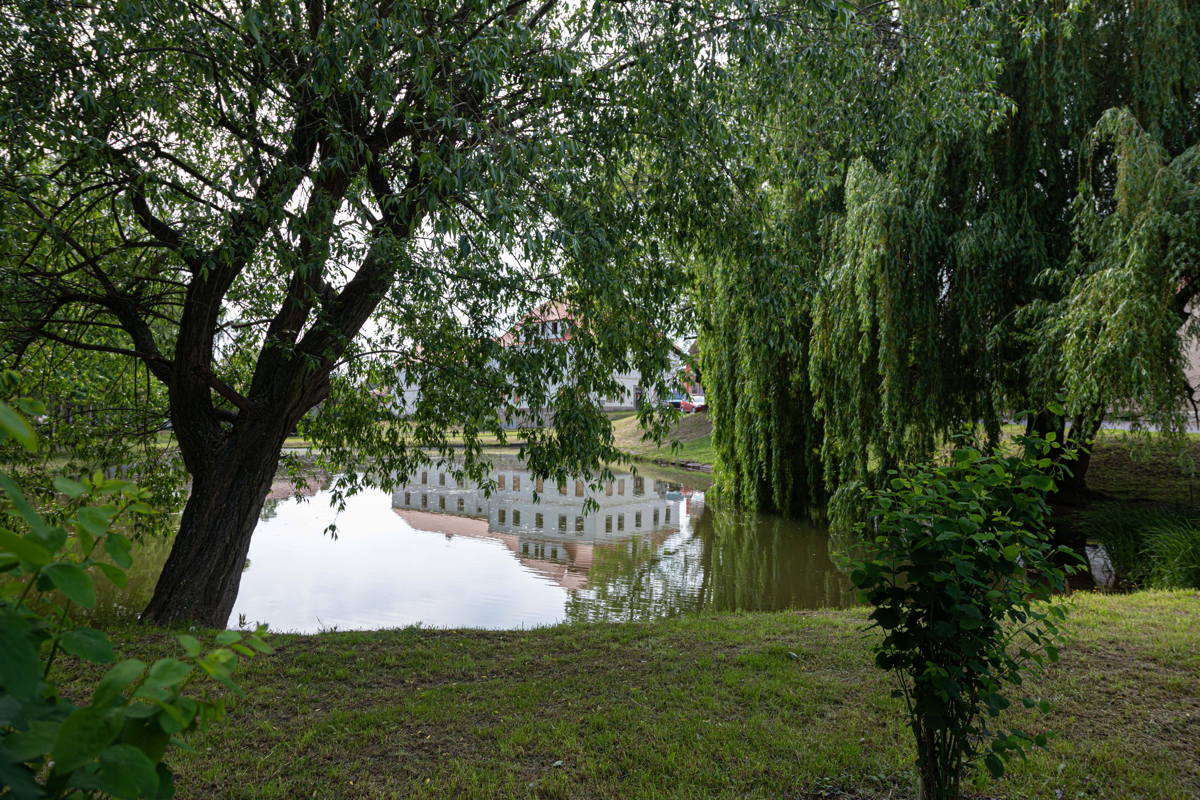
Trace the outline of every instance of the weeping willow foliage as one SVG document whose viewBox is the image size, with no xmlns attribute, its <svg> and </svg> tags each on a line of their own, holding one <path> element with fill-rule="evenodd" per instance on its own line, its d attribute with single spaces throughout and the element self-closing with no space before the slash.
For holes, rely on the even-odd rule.
<svg viewBox="0 0 1200 800">
<path fill-rule="evenodd" d="M 755 108 L 774 135 L 757 162 L 767 214 L 747 226 L 773 250 L 770 257 L 745 258 L 733 244 L 697 272 L 702 361 L 723 490 L 736 503 L 794 513 L 852 484 L 877 484 L 889 468 L 929 457 L 945 436 L 981 422 L 993 443 L 1003 422 L 1018 410 L 1046 408 L 1066 393 L 1067 415 L 1038 414 L 1034 424 L 1088 442 L 1106 408 L 1136 408 L 1178 428 L 1184 394 L 1182 346 L 1199 332 L 1186 314 L 1199 285 L 1196 145 L 1200 136 L 1200 7 L 1197 1 L 1035 3 L 1006 1 L 964 9 L 936 2 L 886 4 L 850 56 L 816 62 L 793 40 L 780 38 L 776 52 L 791 52 L 796 72 L 775 103 Z M 842 96 L 828 88 L 841 77 Z"/>
</svg>

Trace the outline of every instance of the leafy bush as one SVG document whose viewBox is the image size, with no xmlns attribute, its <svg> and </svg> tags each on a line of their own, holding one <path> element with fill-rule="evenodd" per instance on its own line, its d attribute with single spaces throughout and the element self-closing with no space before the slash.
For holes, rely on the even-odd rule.
<svg viewBox="0 0 1200 800">
<path fill-rule="evenodd" d="M 1121 580 L 1135 587 L 1148 587 L 1165 589 L 1186 588 L 1200 588 L 1200 516 L 1168 507 L 1114 502 L 1096 505 L 1083 515 L 1082 526 L 1086 535 L 1099 541 L 1103 545 L 1114 568 Z"/>
<path fill-rule="evenodd" d="M 44 512 L 36 510 L 10 476 L 0 472 L 0 785 L 6 798 L 80 798 L 106 795 L 121 798 L 170 798 L 173 792 L 171 773 L 161 761 L 170 744 L 182 744 L 181 737 L 223 716 L 223 702 L 218 698 L 196 698 L 184 693 L 199 674 L 238 692 L 231 678 L 239 657 L 271 650 L 256 632 L 223 631 L 215 636 L 218 647 L 206 652 L 196 637 L 180 635 L 185 658 L 163 658 L 150 665 L 134 658 L 112 666 L 94 687 L 89 703 L 80 707 L 60 695 L 53 679 L 53 666 L 63 654 L 102 664 L 114 661 L 112 646 L 103 632 L 72 624 L 72 610 L 95 605 L 94 574 L 123 586 L 132 561 L 129 540 L 112 528 L 123 516 L 149 512 L 140 489 L 125 481 L 106 479 L 101 473 L 80 481 L 58 478 L 54 484 L 66 499 L 59 508 Z M 31 449 L 37 438 L 26 420 L 13 407 L 0 401 L 0 441 L 11 440 Z M 19 406 L 27 413 L 37 408 L 27 400 Z"/>
<path fill-rule="evenodd" d="M 1057 442 L 1019 436 L 1020 454 L 986 456 L 971 448 L 957 449 L 950 465 L 921 467 L 904 476 L 893 471 L 889 488 L 868 494 L 875 534 L 868 556 L 851 563 L 851 581 L 874 607 L 869 618 L 884 634 L 875 648 L 877 666 L 896 674 L 916 741 L 921 797 L 926 800 L 957 798 L 964 768 L 981 757 L 993 776 L 1003 775 L 1006 760 L 1034 745 L 1044 746 L 1047 734 L 992 730 L 987 722 L 1011 705 L 1004 692 L 1021 685 L 1024 674 L 1056 659 L 1064 607 L 1047 601 L 1065 587 L 1066 568 L 1055 565 L 1054 556 L 1070 552 L 1050 544 L 1048 493 L 1054 489 L 1052 460 L 1047 457 Z M 1026 707 L 1049 707 L 1022 696 Z"/>
</svg>

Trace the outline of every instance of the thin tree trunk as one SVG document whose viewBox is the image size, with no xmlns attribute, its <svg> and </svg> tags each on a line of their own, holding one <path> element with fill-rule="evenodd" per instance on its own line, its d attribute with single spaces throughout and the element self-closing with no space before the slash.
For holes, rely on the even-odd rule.
<svg viewBox="0 0 1200 800">
<path fill-rule="evenodd" d="M 143 613 L 143 619 L 160 624 L 192 623 L 211 628 L 226 628 L 236 598 L 252 535 L 276 470 L 286 429 L 228 442 L 220 454 L 193 475 L 193 484 L 173 547 L 160 575 L 152 598 Z"/>
</svg>

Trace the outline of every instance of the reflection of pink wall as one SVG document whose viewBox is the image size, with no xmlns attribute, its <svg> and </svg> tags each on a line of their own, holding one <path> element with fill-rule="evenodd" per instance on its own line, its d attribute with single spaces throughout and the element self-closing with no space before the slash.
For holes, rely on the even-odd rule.
<svg viewBox="0 0 1200 800">
<path fill-rule="evenodd" d="M 270 490 L 265 499 L 270 500 L 284 500 L 298 495 L 312 498 L 321 487 L 321 480 L 315 476 L 311 476 L 298 486 L 289 478 L 278 478 L 273 481 Z"/>
<path fill-rule="evenodd" d="M 592 545 L 588 543 L 562 542 L 557 544 L 567 555 L 566 562 L 560 562 L 523 556 L 519 551 L 520 538 L 513 534 L 503 534 L 491 530 L 486 519 L 473 518 L 393 507 L 394 512 L 416 530 L 427 531 L 479 539 L 490 539 L 499 541 L 524 565 L 539 575 L 567 589 L 581 589 L 587 585 L 587 575 L 592 563 Z"/>
<path fill-rule="evenodd" d="M 450 515 L 393 507 L 393 511 L 415 529 L 419 530 L 444 533 L 482 538 L 496 538 L 488 536 L 488 521 L 485 519 Z"/>
</svg>

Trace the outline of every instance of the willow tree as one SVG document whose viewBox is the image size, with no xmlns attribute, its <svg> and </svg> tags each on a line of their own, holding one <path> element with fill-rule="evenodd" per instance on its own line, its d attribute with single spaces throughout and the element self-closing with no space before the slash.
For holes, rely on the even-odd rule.
<svg viewBox="0 0 1200 800">
<path fill-rule="evenodd" d="M 762 159 L 773 195 L 756 224 L 777 250 L 775 261 L 802 290 L 749 304 L 727 290 L 708 296 L 709 322 L 701 346 L 716 423 L 727 428 L 716 436 L 726 482 L 740 501 L 795 512 L 797 498 L 816 497 L 859 482 L 875 482 L 893 465 L 925 458 L 945 436 L 982 420 L 993 441 L 1010 413 L 1033 408 L 1029 425 L 1088 444 L 1108 408 L 1137 409 L 1178 428 L 1186 390 L 1181 368 L 1179 331 L 1197 287 L 1188 216 L 1194 207 L 1191 147 L 1200 139 L 1200 18 L 1192 0 L 1148 4 L 1097 1 L 1088 3 L 997 2 L 969 10 L 938 2 L 890 3 L 852 59 L 830 60 L 827 68 L 851 77 L 856 96 L 829 113 L 829 72 L 814 64 L 797 70 L 793 87 L 759 112 L 778 129 Z M 718 288 L 759 280 L 759 264 L 728 249 L 708 267 Z M 799 472 L 777 455 L 795 445 L 772 430 L 812 430 L 820 439 L 804 443 L 811 468 Z M 782 328 L 796 345 L 781 352 L 745 344 L 744 330 Z M 775 373 L 775 403 L 745 402 L 743 388 Z M 1058 397 L 1067 397 L 1066 415 L 1051 413 Z M 1082 481 L 1086 460 L 1074 469 Z"/>
<path fill-rule="evenodd" d="M 520 403 L 553 414 L 552 428 L 530 431 L 526 456 L 541 474 L 593 469 L 616 453 L 595 397 L 614 394 L 613 373 L 637 367 L 651 384 L 667 365 L 681 270 L 668 255 L 680 230 L 705 224 L 701 206 L 719 195 L 695 161 L 688 137 L 719 125 L 704 88 L 723 64 L 721 37 L 755 19 L 722 12 L 723 4 L 450 1 L 130 0 L 57 4 L 21 0 L 0 9 L 0 288 L 0 362 L 21 369 L 54 408 L 76 414 L 68 429 L 77 449 L 108 442 L 103 458 L 140 467 L 126 448 L 169 421 L 192 484 L 177 536 L 146 614 L 155 621 L 226 624 L 253 529 L 289 432 L 302 423 L 351 491 L 365 479 L 354 466 L 370 459 L 374 482 L 395 482 L 433 452 L 448 453 L 447 431 L 456 428 L 467 443 L 461 468 L 482 478 L 479 438 L 488 431 L 500 434 Z M 503 347 L 499 335 L 549 299 L 569 304 L 579 323 L 569 348 Z M 399 369 L 426 390 L 415 408 L 401 408 L 395 395 Z M 121 380 L 84 384 L 70 367 L 81 362 Z"/>
</svg>

